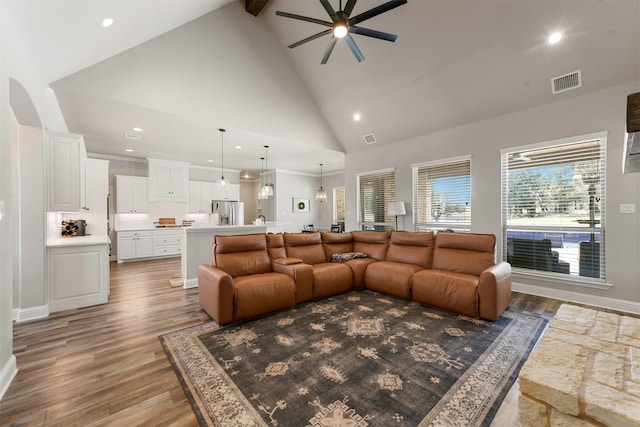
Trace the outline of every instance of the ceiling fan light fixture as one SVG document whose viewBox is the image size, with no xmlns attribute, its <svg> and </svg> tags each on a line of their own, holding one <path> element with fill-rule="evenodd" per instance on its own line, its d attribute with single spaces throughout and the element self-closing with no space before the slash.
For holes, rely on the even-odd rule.
<svg viewBox="0 0 640 427">
<path fill-rule="evenodd" d="M 348 33 L 348 29 L 345 23 L 338 23 L 338 24 L 334 25 L 333 31 L 333 35 L 337 38 L 344 38 Z"/>
</svg>

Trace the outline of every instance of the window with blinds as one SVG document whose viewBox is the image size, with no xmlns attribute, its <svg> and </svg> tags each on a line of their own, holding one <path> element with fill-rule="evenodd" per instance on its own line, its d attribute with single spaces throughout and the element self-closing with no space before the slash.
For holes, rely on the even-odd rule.
<svg viewBox="0 0 640 427">
<path fill-rule="evenodd" d="M 385 208 L 388 202 L 395 201 L 395 173 L 393 169 L 390 169 L 357 175 L 357 190 L 358 194 L 357 205 L 358 222 L 360 226 L 361 230 L 374 230 L 378 231 L 391 230 L 395 229 L 395 216 L 386 215 Z"/>
<path fill-rule="evenodd" d="M 466 157 L 414 165 L 412 165 L 413 197 L 413 219 L 415 231 L 449 230 L 469 232 L 471 228 L 471 157 Z"/>
<path fill-rule="evenodd" d="M 583 140 L 574 141 L 558 144 L 540 145 L 502 152 L 503 228 L 503 241 L 504 258 L 515 268 L 562 274 L 571 277 L 605 279 L 605 211 L 605 163 L 606 143 L 604 135 Z"/>
</svg>

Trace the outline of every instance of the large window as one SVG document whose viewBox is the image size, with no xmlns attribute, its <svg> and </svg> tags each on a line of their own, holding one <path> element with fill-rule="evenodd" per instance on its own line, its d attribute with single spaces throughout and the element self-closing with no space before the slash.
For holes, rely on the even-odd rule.
<svg viewBox="0 0 640 427">
<path fill-rule="evenodd" d="M 471 161 L 469 157 L 412 165 L 413 185 L 413 219 L 415 231 L 444 230 L 448 229 L 456 231 L 470 231 L 471 225 Z"/>
<path fill-rule="evenodd" d="M 605 280 L 605 253 L 604 248 L 605 226 L 605 133 L 584 137 L 502 151 L 503 222 L 504 258 L 515 268 L 556 273 L 569 277 L 576 276 Z"/>
<path fill-rule="evenodd" d="M 386 215 L 386 204 L 395 200 L 395 173 L 393 169 L 389 169 L 357 175 L 357 185 L 358 197 L 357 204 L 358 222 L 362 230 L 391 230 L 395 228 L 395 216 L 390 216 Z"/>
</svg>

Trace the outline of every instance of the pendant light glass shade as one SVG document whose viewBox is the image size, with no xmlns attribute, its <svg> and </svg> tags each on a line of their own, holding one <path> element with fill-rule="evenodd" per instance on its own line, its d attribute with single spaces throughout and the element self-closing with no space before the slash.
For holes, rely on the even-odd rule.
<svg viewBox="0 0 640 427">
<path fill-rule="evenodd" d="M 323 164 L 320 164 L 321 172 L 321 184 L 320 188 L 316 191 L 316 195 L 315 197 L 317 202 L 323 203 L 327 201 L 327 195 L 326 191 L 323 187 L 322 182 L 322 168 Z"/>
<path fill-rule="evenodd" d="M 230 185 L 230 181 L 224 178 L 224 135 L 225 129 L 220 128 L 218 129 L 221 133 L 221 178 L 217 179 L 215 183 L 224 188 L 228 187 Z"/>
<path fill-rule="evenodd" d="M 257 199 L 262 200 L 268 199 L 269 196 L 263 191 L 265 187 L 264 184 L 260 189 L 257 194 Z M 261 157 L 262 164 L 261 175 L 261 181 L 263 185 L 264 183 L 264 179 L 265 175 L 264 170 L 264 162 L 265 158 Z"/>
<path fill-rule="evenodd" d="M 273 196 L 274 192 L 272 187 L 266 183 L 266 172 L 268 169 L 268 162 L 267 151 L 269 147 L 270 146 L 266 145 L 264 146 L 265 150 L 265 163 L 266 167 L 265 171 L 263 175 L 265 178 L 265 182 L 261 189 L 259 194 L 261 193 L 266 196 L 266 198 Z"/>
</svg>

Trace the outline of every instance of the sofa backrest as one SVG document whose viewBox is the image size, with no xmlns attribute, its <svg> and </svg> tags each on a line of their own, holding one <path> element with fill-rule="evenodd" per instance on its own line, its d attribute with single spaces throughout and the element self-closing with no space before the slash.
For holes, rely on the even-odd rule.
<svg viewBox="0 0 640 427">
<path fill-rule="evenodd" d="M 213 265 L 219 268 L 234 277 L 265 273 L 272 271 L 271 263 L 267 249 L 267 238 L 265 234 L 250 234 L 248 235 L 224 236 L 215 236 L 213 252 Z"/>
<path fill-rule="evenodd" d="M 386 231 L 352 231 L 351 233 L 353 237 L 353 251 L 365 253 L 368 257 L 380 260 L 384 260 L 386 256 L 389 243 L 389 233 Z"/>
<path fill-rule="evenodd" d="M 304 263 L 311 264 L 316 264 L 326 262 L 328 262 L 322 245 L 320 232 L 306 233 L 290 233 L 284 232 L 284 239 L 287 256 L 301 259 Z"/>
<path fill-rule="evenodd" d="M 353 246 L 353 237 L 351 232 L 343 233 L 325 232 L 321 232 L 321 239 L 326 259 L 331 260 L 332 255 L 337 254 L 352 252 L 354 251 Z"/>
<path fill-rule="evenodd" d="M 425 268 L 430 268 L 432 263 L 432 257 L 434 245 L 434 236 L 433 232 L 420 232 L 392 231 L 390 235 L 389 245 L 385 260 L 390 261 L 419 265 Z"/>
<path fill-rule="evenodd" d="M 287 257 L 284 241 L 284 237 L 282 233 L 267 233 L 267 245 L 269 254 L 272 260 L 283 258 Z"/>
<path fill-rule="evenodd" d="M 455 233 L 441 233 L 436 234 L 432 269 L 436 269 L 451 271 L 479 276 L 485 270 L 495 264 L 494 253 L 496 239 L 495 235 L 491 234 Z"/>
</svg>

